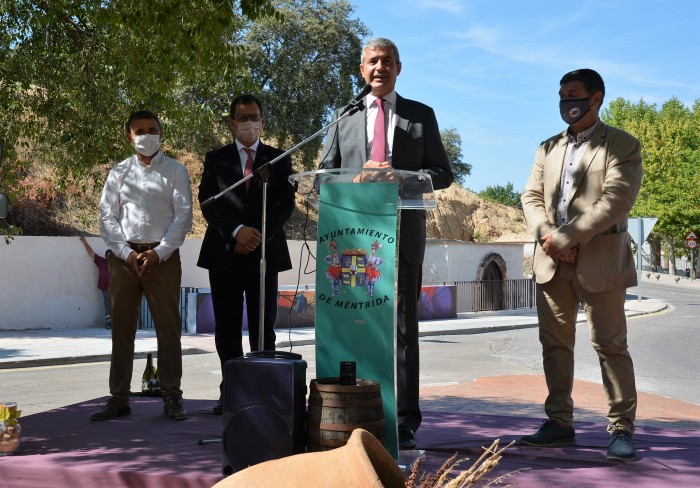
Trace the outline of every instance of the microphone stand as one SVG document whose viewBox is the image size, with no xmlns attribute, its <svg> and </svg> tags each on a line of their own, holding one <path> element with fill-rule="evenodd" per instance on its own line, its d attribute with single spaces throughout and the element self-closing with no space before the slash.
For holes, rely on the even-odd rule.
<svg viewBox="0 0 700 488">
<path fill-rule="evenodd" d="M 260 174 L 263 181 L 262 212 L 261 247 L 261 255 L 259 271 L 260 278 L 259 281 L 259 318 L 258 351 L 264 351 L 264 327 L 265 299 L 266 258 L 266 235 L 267 213 L 267 196 L 269 181 L 269 171 L 266 170 Z"/>
<path fill-rule="evenodd" d="M 341 116 L 291 148 L 253 171 L 252 173 L 244 177 L 219 193 L 208 198 L 204 201 L 200 203 L 200 208 L 204 209 L 211 205 L 230 191 L 257 175 L 259 175 L 263 181 L 262 221 L 261 238 L 260 283 L 259 316 L 259 325 L 258 350 L 263 352 L 264 340 L 264 314 L 265 292 L 266 260 L 266 237 L 267 215 L 267 195 L 269 175 L 269 168 L 283 158 L 289 155 L 347 117 L 365 108 L 362 98 L 347 105 Z"/>
</svg>

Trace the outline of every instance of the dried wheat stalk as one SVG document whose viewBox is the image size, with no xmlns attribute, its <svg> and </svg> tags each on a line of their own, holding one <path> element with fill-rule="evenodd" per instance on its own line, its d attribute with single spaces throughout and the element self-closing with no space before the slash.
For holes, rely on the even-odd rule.
<svg viewBox="0 0 700 488">
<path fill-rule="evenodd" d="M 452 479 L 448 479 L 450 473 L 462 463 L 468 460 L 468 458 L 457 459 L 457 452 L 452 456 L 434 473 L 424 473 L 420 475 L 418 488 L 470 488 L 475 486 L 484 476 L 495 468 L 502 457 L 504 451 L 514 443 L 514 441 L 504 447 L 499 449 L 500 440 L 496 439 L 488 449 L 484 448 L 484 452 L 476 462 L 468 469 L 463 471 Z M 418 477 L 418 471 L 420 460 L 416 460 L 412 467 L 410 475 L 405 484 L 405 488 L 416 488 L 415 482 Z M 490 482 L 485 486 L 490 486 L 494 483 L 498 483 L 507 477 L 517 473 L 517 471 L 504 475 Z"/>
</svg>

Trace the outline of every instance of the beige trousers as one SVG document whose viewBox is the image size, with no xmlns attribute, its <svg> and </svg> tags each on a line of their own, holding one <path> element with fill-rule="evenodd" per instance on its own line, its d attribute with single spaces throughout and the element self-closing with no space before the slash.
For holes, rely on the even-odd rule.
<svg viewBox="0 0 700 488">
<path fill-rule="evenodd" d="M 591 293 L 582 288 L 576 277 L 576 265 L 560 262 L 551 281 L 537 286 L 536 299 L 539 322 L 539 335 L 543 350 L 543 366 L 549 394 L 545 401 L 545 412 L 550 419 L 568 425 L 573 424 L 573 407 L 572 392 L 574 376 L 574 351 L 577 315 L 580 302 L 585 307 L 591 342 L 599 358 L 604 389 L 609 407 L 607 416 L 609 423 L 608 432 L 617 429 L 633 434 L 637 400 L 633 363 L 627 347 L 627 327 L 624 306 L 626 292 L 624 288 L 598 293 Z"/>
</svg>

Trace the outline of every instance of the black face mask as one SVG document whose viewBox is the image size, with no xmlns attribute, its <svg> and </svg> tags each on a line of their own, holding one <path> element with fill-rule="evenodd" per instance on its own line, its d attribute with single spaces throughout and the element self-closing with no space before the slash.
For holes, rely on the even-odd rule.
<svg viewBox="0 0 700 488">
<path fill-rule="evenodd" d="M 589 105 L 590 98 L 580 98 L 582 99 L 562 100 L 559 103 L 561 116 L 565 123 L 572 125 L 580 120 L 589 112 L 591 108 Z"/>
</svg>

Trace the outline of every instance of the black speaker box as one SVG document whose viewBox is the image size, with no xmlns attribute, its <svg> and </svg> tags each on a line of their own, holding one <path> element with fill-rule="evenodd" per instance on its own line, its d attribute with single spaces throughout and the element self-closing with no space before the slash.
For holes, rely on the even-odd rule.
<svg viewBox="0 0 700 488">
<path fill-rule="evenodd" d="M 224 366 L 223 381 L 223 452 L 222 471 L 225 476 L 261 462 L 305 452 L 306 395 L 307 391 L 306 378 L 307 363 L 297 354 L 272 351 L 260 351 L 227 361 Z"/>
</svg>

